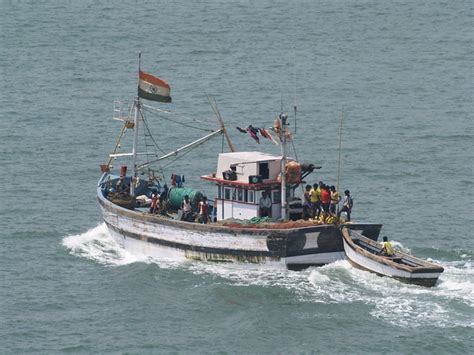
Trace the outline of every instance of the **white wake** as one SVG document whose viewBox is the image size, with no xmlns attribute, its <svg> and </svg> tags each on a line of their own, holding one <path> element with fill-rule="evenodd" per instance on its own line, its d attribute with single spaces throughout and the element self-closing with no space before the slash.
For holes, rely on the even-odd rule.
<svg viewBox="0 0 474 355">
<path fill-rule="evenodd" d="M 299 301 L 324 304 L 339 303 L 362 304 L 368 306 L 370 315 L 394 325 L 406 327 L 434 326 L 441 327 L 474 327 L 474 323 L 470 316 L 473 312 L 474 304 L 474 270 L 470 259 L 452 262 L 434 261 L 443 265 L 445 270 L 435 287 L 429 288 L 404 284 L 393 279 L 381 277 L 354 268 L 346 261 L 340 261 L 318 268 L 311 268 L 301 271 L 289 271 L 280 263 L 262 265 L 237 263 L 211 263 L 187 260 L 183 258 L 172 258 L 168 255 L 158 260 L 152 259 L 146 255 L 133 255 L 116 242 L 103 223 L 82 234 L 65 237 L 62 242 L 72 255 L 82 257 L 104 265 L 113 266 L 122 266 L 136 262 L 155 263 L 161 268 L 183 268 L 196 275 L 215 275 L 235 286 L 243 286 L 280 287 L 291 291 Z M 397 242 L 397 247 L 405 251 L 410 250 Z"/>
</svg>

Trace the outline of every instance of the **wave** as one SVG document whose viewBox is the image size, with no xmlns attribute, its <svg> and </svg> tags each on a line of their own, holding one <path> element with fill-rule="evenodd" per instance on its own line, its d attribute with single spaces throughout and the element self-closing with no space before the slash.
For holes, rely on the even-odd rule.
<svg viewBox="0 0 474 355">
<path fill-rule="evenodd" d="M 435 287 L 429 288 L 405 284 L 393 279 L 379 276 L 354 268 L 346 261 L 340 261 L 321 267 L 315 267 L 300 271 L 289 271 L 282 263 L 257 264 L 200 262 L 169 256 L 157 260 L 144 255 L 137 255 L 129 252 L 116 242 L 109 233 L 104 223 L 82 234 L 65 237 L 62 242 L 72 255 L 85 258 L 107 266 L 122 266 L 136 262 L 155 263 L 161 268 L 180 268 L 197 275 L 214 275 L 234 286 L 251 286 L 283 288 L 293 293 L 297 299 L 303 302 L 330 304 L 363 304 L 369 306 L 371 316 L 396 326 L 405 327 L 437 326 L 442 328 L 451 327 L 474 327 L 474 323 L 469 316 L 474 308 L 474 269 L 470 257 L 454 261 L 432 260 L 443 265 L 445 270 Z M 399 242 L 393 242 L 401 250 L 410 251 Z"/>
<path fill-rule="evenodd" d="M 63 239 L 62 244 L 69 250 L 71 254 L 77 256 L 92 260 L 100 264 L 107 265 L 124 265 L 136 262 L 142 262 L 147 260 L 141 256 L 133 255 L 119 245 L 110 235 L 104 222 L 82 234 L 68 236 Z"/>
</svg>

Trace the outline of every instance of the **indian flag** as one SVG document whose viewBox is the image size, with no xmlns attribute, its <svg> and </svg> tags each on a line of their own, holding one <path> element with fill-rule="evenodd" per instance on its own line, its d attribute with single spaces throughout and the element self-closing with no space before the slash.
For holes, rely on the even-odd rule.
<svg viewBox="0 0 474 355">
<path fill-rule="evenodd" d="M 163 80 L 159 78 L 146 73 L 140 70 L 139 73 L 139 77 L 138 96 L 144 99 L 155 101 L 164 102 L 168 103 L 172 101 L 170 94 L 170 87 L 168 83 Z"/>
</svg>

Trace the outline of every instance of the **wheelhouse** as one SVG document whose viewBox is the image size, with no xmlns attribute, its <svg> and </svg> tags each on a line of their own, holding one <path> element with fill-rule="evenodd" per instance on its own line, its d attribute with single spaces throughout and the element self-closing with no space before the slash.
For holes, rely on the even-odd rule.
<svg viewBox="0 0 474 355">
<path fill-rule="evenodd" d="M 202 179 L 215 183 L 217 190 L 215 198 L 215 206 L 217 209 L 217 220 L 222 220 L 231 218 L 240 219 L 250 219 L 254 217 L 260 217 L 260 200 L 263 192 L 268 192 L 272 202 L 271 213 L 271 218 L 274 220 L 281 218 L 281 184 L 279 180 L 280 168 L 282 157 L 259 152 L 232 152 L 219 154 L 217 169 L 216 173 L 208 175 L 201 176 Z"/>
</svg>

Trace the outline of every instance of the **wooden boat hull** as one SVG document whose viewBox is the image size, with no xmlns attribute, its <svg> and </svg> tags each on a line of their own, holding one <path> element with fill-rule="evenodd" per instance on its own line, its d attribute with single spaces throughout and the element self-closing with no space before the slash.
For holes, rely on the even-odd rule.
<svg viewBox="0 0 474 355">
<path fill-rule="evenodd" d="M 403 282 L 428 287 L 434 287 L 440 275 L 444 270 L 441 266 L 427 262 L 404 253 L 397 253 L 397 259 L 389 258 L 373 254 L 355 243 L 351 237 L 351 233 L 346 229 L 342 230 L 344 249 L 347 259 L 354 267 L 377 274 L 378 275 L 391 277 Z M 404 258 L 408 260 L 419 262 L 418 266 L 412 267 L 393 261 L 399 259 L 403 260 Z M 357 238 L 363 240 L 363 236 L 358 235 Z M 366 243 L 373 244 L 369 240 L 365 240 Z"/>
<path fill-rule="evenodd" d="M 256 229 L 227 227 L 215 224 L 209 224 L 205 225 L 169 219 L 143 212 L 130 210 L 114 204 L 103 196 L 99 187 L 98 198 L 104 220 L 112 236 L 127 249 L 157 258 L 170 254 L 183 256 L 189 259 L 224 262 L 277 263 L 283 264 L 290 269 L 299 269 L 311 266 L 324 265 L 345 258 L 341 230 L 332 225 L 317 225 L 313 226 L 287 229 Z M 376 240 L 380 232 L 382 225 L 378 224 L 351 224 L 349 228 L 356 230 Z"/>
</svg>

